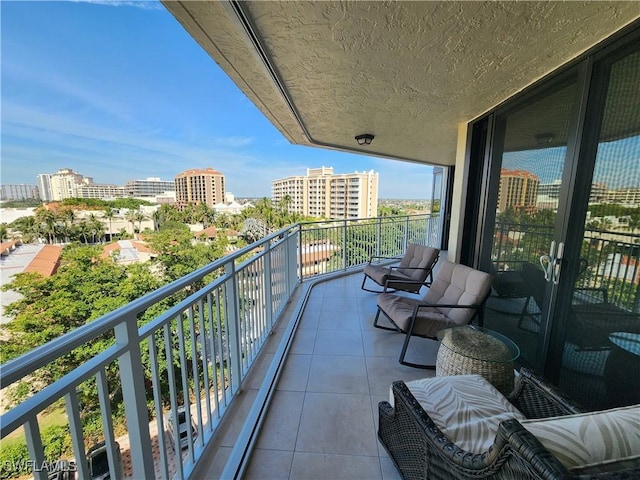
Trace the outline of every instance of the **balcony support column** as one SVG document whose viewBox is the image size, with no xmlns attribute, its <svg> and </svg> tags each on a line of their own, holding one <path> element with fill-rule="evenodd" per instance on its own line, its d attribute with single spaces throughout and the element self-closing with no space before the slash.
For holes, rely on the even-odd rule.
<svg viewBox="0 0 640 480">
<path fill-rule="evenodd" d="M 135 315 L 129 315 L 125 320 L 114 328 L 116 343 L 128 345 L 126 353 L 119 357 L 118 361 L 130 444 L 133 473 L 133 478 L 155 478 L 154 464 L 150 434 L 146 398 L 145 379 L 144 375 L 138 330 L 137 319 Z"/>
</svg>

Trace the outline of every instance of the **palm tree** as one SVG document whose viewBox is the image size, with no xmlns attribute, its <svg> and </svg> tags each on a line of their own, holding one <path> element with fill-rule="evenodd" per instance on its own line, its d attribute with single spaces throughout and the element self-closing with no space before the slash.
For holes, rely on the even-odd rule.
<svg viewBox="0 0 640 480">
<path fill-rule="evenodd" d="M 21 217 L 15 220 L 12 224 L 13 229 L 19 231 L 23 236 L 23 240 L 27 243 L 31 241 L 39 236 L 39 231 L 38 224 L 34 216 L 24 216 L 26 217 Z"/>
<path fill-rule="evenodd" d="M 194 218 L 198 220 L 202 223 L 203 229 L 208 227 L 210 220 L 214 213 L 212 209 L 204 202 L 200 202 L 194 209 Z"/>
<path fill-rule="evenodd" d="M 92 243 L 96 243 L 96 238 L 102 239 L 105 231 L 105 227 L 98 217 L 94 214 L 90 214 L 88 222 L 92 237 Z"/>
<path fill-rule="evenodd" d="M 141 223 L 148 218 L 143 212 L 139 211 L 135 213 L 135 219 L 138 223 L 138 232 L 142 231 L 141 230 Z"/>
<path fill-rule="evenodd" d="M 135 223 L 137 220 L 137 212 L 133 210 L 129 210 L 126 214 L 125 217 L 127 221 L 131 223 L 132 227 L 132 234 L 135 233 Z"/>
<path fill-rule="evenodd" d="M 109 230 L 108 228 L 109 236 L 109 240 L 112 240 L 113 235 L 112 228 L 112 221 L 115 216 L 115 210 L 110 207 L 108 207 L 104 210 L 103 214 L 103 218 L 107 219 L 109 223 Z"/>
<path fill-rule="evenodd" d="M 57 219 L 55 214 L 52 211 L 42 208 L 37 210 L 35 214 L 36 220 L 40 224 L 42 231 L 47 237 L 47 243 L 53 244 L 55 239 L 56 233 L 56 223 Z"/>
</svg>

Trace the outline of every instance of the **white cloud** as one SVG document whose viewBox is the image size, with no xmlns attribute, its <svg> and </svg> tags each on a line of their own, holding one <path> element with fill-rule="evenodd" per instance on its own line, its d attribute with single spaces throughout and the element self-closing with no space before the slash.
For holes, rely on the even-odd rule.
<svg viewBox="0 0 640 480">
<path fill-rule="evenodd" d="M 86 3 L 98 5 L 112 6 L 117 7 L 125 6 L 138 8 L 148 10 L 156 10 L 164 8 L 161 3 L 155 0 L 126 1 L 122 0 L 70 0 L 74 3 Z"/>
</svg>

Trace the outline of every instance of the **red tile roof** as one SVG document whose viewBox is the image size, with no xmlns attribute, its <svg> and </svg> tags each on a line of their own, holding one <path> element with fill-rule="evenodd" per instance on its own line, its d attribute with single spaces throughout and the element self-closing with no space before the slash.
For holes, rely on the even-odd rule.
<svg viewBox="0 0 640 480">
<path fill-rule="evenodd" d="M 56 272 L 60 265 L 60 261 L 62 250 L 62 246 L 52 245 L 45 245 L 36 255 L 29 265 L 25 268 L 24 272 L 33 272 L 38 273 L 45 277 L 50 277 Z"/>
</svg>

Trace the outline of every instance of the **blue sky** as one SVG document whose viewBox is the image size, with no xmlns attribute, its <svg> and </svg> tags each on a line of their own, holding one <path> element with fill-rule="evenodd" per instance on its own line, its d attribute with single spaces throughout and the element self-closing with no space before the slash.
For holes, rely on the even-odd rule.
<svg viewBox="0 0 640 480">
<path fill-rule="evenodd" d="M 285 176 L 306 174 L 306 167 L 332 166 L 337 174 L 372 169 L 379 172 L 379 198 L 430 198 L 432 168 L 413 164 L 301 146 L 291 145 L 238 89 L 158 1 L 136 2 L 19 2 L 1 1 L 1 182 L 35 184 L 38 173 L 53 173 L 60 168 L 71 168 L 99 183 L 124 184 L 126 180 L 156 177 L 171 181 L 177 173 L 190 168 L 212 167 L 225 174 L 228 191 L 240 197 L 270 196 L 271 181 Z"/>
</svg>

